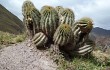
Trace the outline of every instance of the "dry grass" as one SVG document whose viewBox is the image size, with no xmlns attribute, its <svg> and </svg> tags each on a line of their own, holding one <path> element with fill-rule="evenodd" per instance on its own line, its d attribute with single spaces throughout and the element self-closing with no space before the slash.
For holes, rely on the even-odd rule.
<svg viewBox="0 0 110 70">
<path fill-rule="evenodd" d="M 24 41 L 26 37 L 26 35 L 24 34 L 17 35 L 11 34 L 7 32 L 1 32 L 0 30 L 0 44 L 2 45 L 13 44 Z"/>
<path fill-rule="evenodd" d="M 68 60 L 63 60 L 63 61 L 61 61 L 61 64 L 59 65 L 59 69 L 58 70 L 107 70 L 108 68 L 110 68 L 110 62 L 109 61 L 105 63 L 105 61 L 98 61 L 103 58 L 98 57 L 96 58 L 96 55 L 95 56 L 92 56 L 92 55 L 86 56 L 87 57 L 75 56 L 69 61 Z M 100 54 L 98 53 L 96 53 L 103 57 L 105 56 L 105 54 L 101 55 L 102 53 L 100 53 Z M 97 51 L 96 51 L 97 52 Z M 104 55 L 104 56 L 103 55 Z M 110 58 L 110 57 L 109 57 Z M 104 59 L 105 60 L 105 59 Z"/>
</svg>

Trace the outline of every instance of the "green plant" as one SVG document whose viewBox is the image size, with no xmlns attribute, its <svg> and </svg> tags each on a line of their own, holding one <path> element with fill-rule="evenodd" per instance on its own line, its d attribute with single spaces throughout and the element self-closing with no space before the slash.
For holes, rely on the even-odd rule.
<svg viewBox="0 0 110 70">
<path fill-rule="evenodd" d="M 80 19 L 76 22 L 77 24 L 77 25 L 83 33 L 90 33 L 91 29 L 92 31 L 93 25 L 93 20 L 91 18 L 87 17 L 84 17 Z"/>
<path fill-rule="evenodd" d="M 32 37 L 36 34 L 35 33 L 39 32 L 40 28 L 40 23 L 41 15 L 39 11 L 35 8 L 34 4 L 30 1 L 25 1 L 23 4 L 22 8 L 22 12 L 24 17 L 23 22 L 25 24 L 27 31 L 28 35 Z"/>
<path fill-rule="evenodd" d="M 75 19 L 74 13 L 71 9 L 68 8 L 64 9 L 61 13 L 60 22 L 61 24 L 66 23 L 73 27 L 73 26 Z"/>
<path fill-rule="evenodd" d="M 55 31 L 58 26 L 59 22 L 59 19 L 58 14 L 54 8 L 50 6 L 43 6 L 40 12 L 41 12 L 41 19 L 40 23 L 41 29 L 43 32 L 43 33 L 47 35 L 47 36 L 52 38 L 53 35 Z"/>
<path fill-rule="evenodd" d="M 26 37 L 26 35 L 24 34 L 20 35 L 17 35 L 14 39 L 13 37 L 13 42 L 17 43 L 20 42 L 24 41 Z"/>
<path fill-rule="evenodd" d="M 32 41 L 32 43 L 34 43 L 36 47 L 43 46 L 45 45 L 48 39 L 44 33 L 40 32 L 38 33 L 36 33 L 33 38 Z"/>
<path fill-rule="evenodd" d="M 58 70 L 106 70 L 108 66 L 109 65 L 104 65 L 100 63 L 96 62 L 96 58 L 95 60 L 94 57 L 90 55 L 85 57 L 77 56 L 75 56 L 71 59 L 73 60 L 67 60 L 63 59 L 65 60 L 61 59 L 64 60 L 60 62 L 62 63 L 59 64 Z M 59 60 L 61 60 L 60 58 Z"/>
<path fill-rule="evenodd" d="M 5 45 L 12 44 L 24 41 L 26 37 L 26 35 L 24 34 L 17 35 L 11 34 L 7 32 L 1 32 L 0 30 L 0 43 L 1 45 Z"/>
<path fill-rule="evenodd" d="M 54 43 L 58 45 L 63 46 L 70 42 L 70 41 L 72 37 L 72 31 L 71 27 L 67 24 L 61 24 L 57 29 L 53 37 L 53 39 Z"/>
</svg>

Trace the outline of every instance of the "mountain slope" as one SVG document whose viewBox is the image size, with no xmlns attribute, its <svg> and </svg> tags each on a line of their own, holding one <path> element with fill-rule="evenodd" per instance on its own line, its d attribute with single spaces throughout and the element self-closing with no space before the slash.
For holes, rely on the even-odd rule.
<svg viewBox="0 0 110 70">
<path fill-rule="evenodd" d="M 110 36 L 110 30 L 102 29 L 104 28 L 95 27 L 94 29 L 93 27 L 92 33 L 96 34 L 94 35 L 103 36 Z"/>
<path fill-rule="evenodd" d="M 0 4 L 0 31 L 8 32 L 16 34 L 22 33 L 24 30 L 24 26 L 21 20 L 19 19 L 17 18 L 19 17 L 17 17 L 10 12 L 4 7 Z"/>
</svg>

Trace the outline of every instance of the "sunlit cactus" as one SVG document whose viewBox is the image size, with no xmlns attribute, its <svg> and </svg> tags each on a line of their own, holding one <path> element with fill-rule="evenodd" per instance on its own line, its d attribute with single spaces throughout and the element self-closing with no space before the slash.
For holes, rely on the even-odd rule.
<svg viewBox="0 0 110 70">
<path fill-rule="evenodd" d="M 71 27 L 67 24 L 61 24 L 57 29 L 54 35 L 53 39 L 54 43 L 58 45 L 63 46 L 70 42 L 70 41 L 72 37 L 72 31 Z"/>
<path fill-rule="evenodd" d="M 49 6 L 43 6 L 41 10 L 41 19 L 40 24 L 42 32 L 44 32 L 48 37 L 52 37 L 55 31 L 58 26 L 59 19 L 58 14 L 53 7 Z"/>
<path fill-rule="evenodd" d="M 84 33 L 88 33 L 92 30 L 93 26 L 93 20 L 91 18 L 87 17 L 82 17 L 84 18 L 79 19 L 77 22 L 78 27 L 80 27 L 80 30 Z"/>
<path fill-rule="evenodd" d="M 28 0 L 27 0 L 25 1 L 24 2 L 22 8 L 22 13 L 24 17 L 23 22 L 24 20 L 24 23 L 28 31 L 28 35 L 33 37 L 37 31 L 38 33 L 40 29 L 40 20 L 41 16 L 39 11 L 37 10 L 32 2 Z"/>
<path fill-rule="evenodd" d="M 36 33 L 33 38 L 32 41 L 33 45 L 34 43 L 36 47 L 40 47 L 45 45 L 46 44 L 48 39 L 44 33 L 40 32 L 38 33 Z"/>
<path fill-rule="evenodd" d="M 61 12 L 61 16 L 60 21 L 61 24 L 66 23 L 73 27 L 74 21 L 75 21 L 75 17 L 74 13 L 71 9 L 67 8 L 62 11 L 64 12 Z"/>
</svg>

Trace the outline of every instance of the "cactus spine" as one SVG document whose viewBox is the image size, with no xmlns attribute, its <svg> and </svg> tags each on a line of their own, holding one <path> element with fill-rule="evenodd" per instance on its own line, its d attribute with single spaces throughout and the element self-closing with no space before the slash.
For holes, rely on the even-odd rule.
<svg viewBox="0 0 110 70">
<path fill-rule="evenodd" d="M 54 9 L 53 7 L 49 6 L 43 6 L 40 12 L 36 9 L 34 5 L 31 1 L 28 0 L 24 2 L 22 8 L 22 13 L 24 17 L 23 21 L 26 27 L 27 31 L 30 37 L 31 35 L 32 37 L 32 43 L 33 43 L 37 46 L 35 47 L 39 47 L 53 43 L 54 40 L 54 43 L 62 47 L 63 49 L 64 47 L 64 51 L 72 51 L 73 53 L 75 52 L 79 54 L 80 55 L 84 55 L 91 52 L 93 49 L 93 44 L 87 44 L 88 35 L 92 29 L 93 28 L 92 21 L 91 19 L 86 17 L 82 18 L 76 22 L 75 23 L 74 25 L 75 17 L 74 12 L 70 9 L 68 8 L 64 9 L 63 7 L 59 6 L 58 6 Z M 51 41 L 53 42 L 50 42 Z"/>
<path fill-rule="evenodd" d="M 63 46 L 70 42 L 70 41 L 72 37 L 72 33 L 71 35 L 72 31 L 71 27 L 67 24 L 61 24 L 57 29 L 54 35 L 53 39 L 54 43 L 58 45 Z"/>
<path fill-rule="evenodd" d="M 58 26 L 58 24 L 59 18 L 57 13 L 53 7 L 49 6 L 43 6 L 41 10 L 41 18 L 40 25 L 42 30 L 48 37 L 52 37 L 55 31 Z"/>
<path fill-rule="evenodd" d="M 67 8 L 62 11 L 64 12 L 61 12 L 61 17 L 60 22 L 61 24 L 66 23 L 73 27 L 73 24 L 75 20 L 74 14 L 72 10 L 68 8 Z"/>
</svg>

